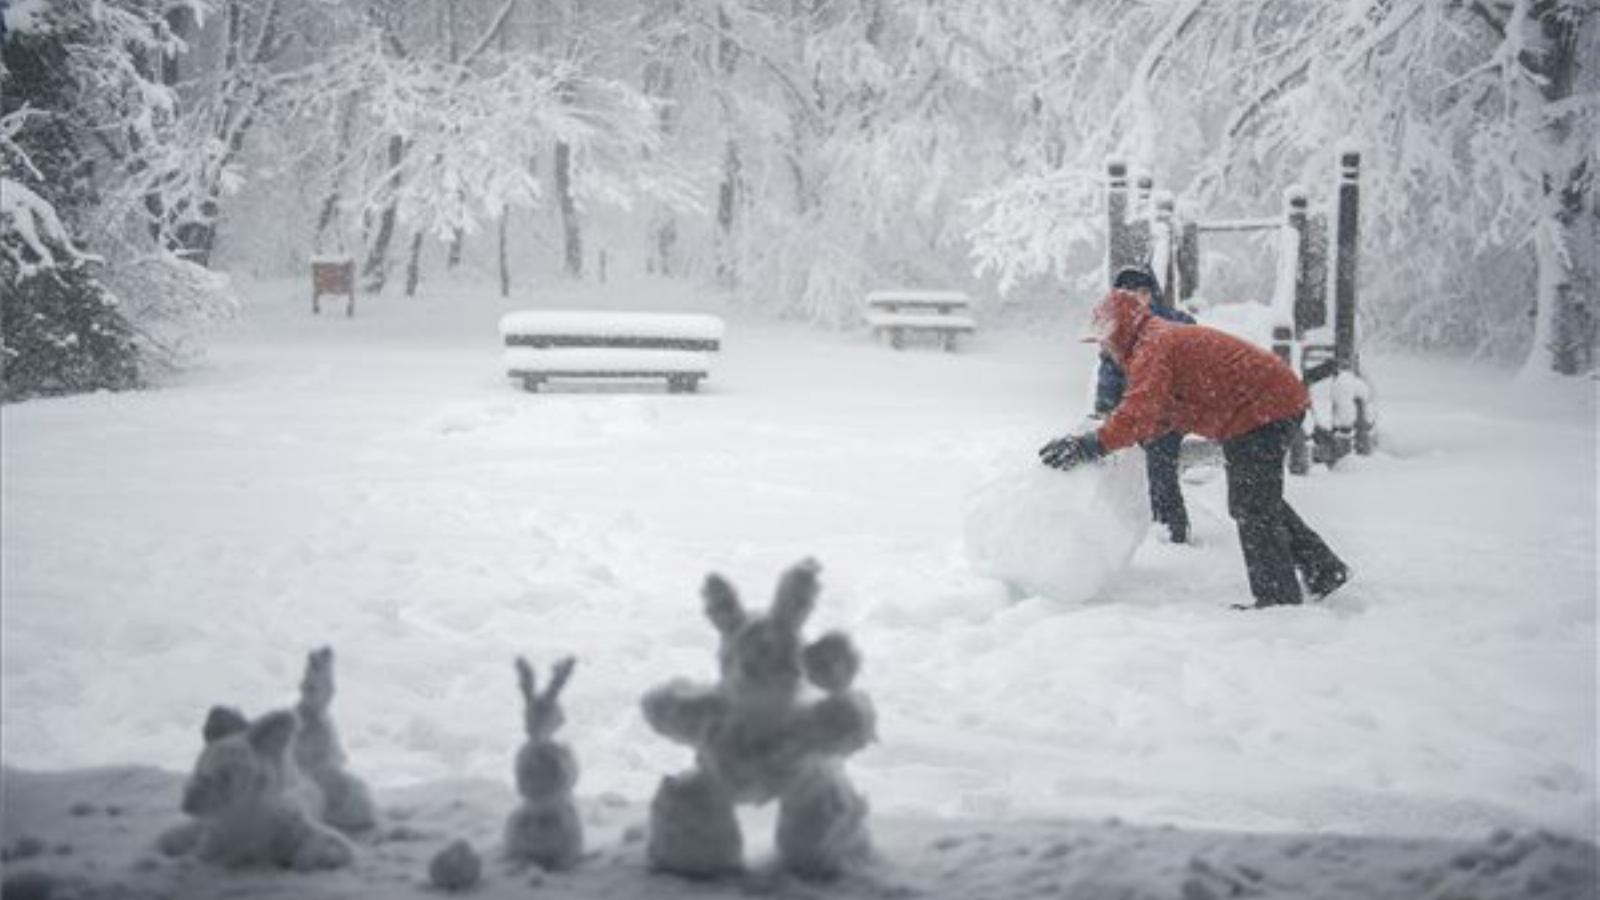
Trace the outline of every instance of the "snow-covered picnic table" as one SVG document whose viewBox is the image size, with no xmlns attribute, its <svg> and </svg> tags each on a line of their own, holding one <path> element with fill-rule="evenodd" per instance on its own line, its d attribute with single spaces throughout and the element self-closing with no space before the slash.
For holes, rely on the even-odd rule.
<svg viewBox="0 0 1600 900">
<path fill-rule="evenodd" d="M 872 291 L 867 294 L 865 319 L 875 336 L 885 340 L 896 349 L 902 348 L 906 332 L 922 332 L 934 334 L 944 350 L 954 350 L 957 336 L 972 333 L 976 328 L 976 322 L 968 313 L 971 303 L 970 297 L 961 291 L 951 291 L 899 289 Z"/>
<path fill-rule="evenodd" d="M 536 392 L 545 381 L 555 378 L 610 378 L 633 379 L 665 377 L 670 392 L 696 392 L 699 381 L 710 375 L 711 354 L 719 350 L 725 327 L 722 318 L 708 314 L 554 310 L 512 312 L 502 317 L 498 326 L 506 348 L 503 357 L 509 376 L 521 379 L 525 389 Z"/>
</svg>

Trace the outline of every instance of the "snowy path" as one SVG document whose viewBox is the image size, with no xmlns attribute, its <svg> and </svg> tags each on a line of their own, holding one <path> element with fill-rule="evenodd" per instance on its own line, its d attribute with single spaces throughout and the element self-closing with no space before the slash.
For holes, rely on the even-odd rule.
<svg viewBox="0 0 1600 900">
<path fill-rule="evenodd" d="M 384 786 L 465 777 L 506 781 L 520 733 L 510 658 L 580 654 L 565 734 L 584 762 L 580 792 L 642 800 L 686 755 L 648 733 L 634 707 L 641 690 L 672 675 L 710 676 L 712 633 L 698 616 L 697 583 L 713 567 L 759 598 L 782 567 L 807 554 L 823 561 L 825 589 L 814 630 L 843 624 L 864 648 L 883 741 L 851 762 L 877 811 L 915 817 L 1083 817 L 1241 829 L 1483 837 L 1500 824 L 1594 835 L 1596 790 L 1595 401 L 1592 383 L 1535 391 L 1482 367 L 1377 359 L 1386 453 L 1291 484 L 1291 500 L 1356 567 L 1359 579 L 1328 606 L 1242 616 L 1225 608 L 1247 593 L 1216 470 L 1199 470 L 1187 488 L 1201 546 L 1179 549 L 1150 540 L 1098 600 L 1068 607 L 1037 599 L 1017 603 L 966 567 L 960 541 L 964 500 L 987 473 L 1071 423 L 1084 398 L 1088 351 L 1058 335 L 981 335 L 969 354 L 892 353 L 863 338 L 745 320 L 682 292 L 661 305 L 727 313 L 730 333 L 705 395 L 519 392 L 499 375 L 495 320 L 506 307 L 474 296 L 368 303 L 356 319 L 308 316 L 296 286 L 265 285 L 201 370 L 166 389 L 4 407 L 4 762 L 49 769 L 138 762 L 181 771 L 193 757 L 205 708 L 226 701 L 256 712 L 291 700 L 305 650 L 327 641 L 340 651 L 338 715 L 354 768 Z M 610 306 L 626 295 L 616 288 L 537 302 Z"/>
</svg>

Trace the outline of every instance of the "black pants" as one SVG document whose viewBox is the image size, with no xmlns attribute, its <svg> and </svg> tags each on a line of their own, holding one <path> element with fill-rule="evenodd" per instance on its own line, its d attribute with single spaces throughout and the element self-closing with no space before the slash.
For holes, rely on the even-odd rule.
<svg viewBox="0 0 1600 900">
<path fill-rule="evenodd" d="M 1283 498 L 1285 454 L 1300 416 L 1270 423 L 1222 444 L 1226 465 L 1229 513 L 1236 521 L 1251 591 L 1258 607 L 1302 603 L 1302 592 L 1295 574 L 1304 577 L 1309 588 L 1320 593 L 1322 586 L 1340 584 L 1346 576 L 1345 565 L 1318 536 L 1294 511 Z"/>
<path fill-rule="evenodd" d="M 1184 543 L 1188 540 L 1189 520 L 1179 482 L 1179 458 L 1183 436 L 1179 433 L 1171 433 L 1145 443 L 1148 482 L 1153 517 L 1156 522 L 1166 525 L 1175 543 Z"/>
</svg>

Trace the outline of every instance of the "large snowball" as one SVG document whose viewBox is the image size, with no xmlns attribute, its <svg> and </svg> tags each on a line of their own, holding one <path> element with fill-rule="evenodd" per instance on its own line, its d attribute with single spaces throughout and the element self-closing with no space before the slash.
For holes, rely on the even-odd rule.
<svg viewBox="0 0 1600 900">
<path fill-rule="evenodd" d="M 975 572 L 1005 581 L 1014 592 L 1073 603 L 1094 596 L 1114 574 L 1124 569 L 1151 524 L 1143 450 L 1134 447 L 1067 473 L 1040 466 L 1031 452 L 1022 453 L 970 496 L 965 527 L 966 555 Z"/>
</svg>

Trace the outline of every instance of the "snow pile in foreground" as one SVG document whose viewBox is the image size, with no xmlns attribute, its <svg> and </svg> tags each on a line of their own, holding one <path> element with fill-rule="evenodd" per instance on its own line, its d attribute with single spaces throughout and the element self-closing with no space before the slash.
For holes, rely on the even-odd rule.
<svg viewBox="0 0 1600 900">
<path fill-rule="evenodd" d="M 555 873 L 507 860 L 500 851 L 498 828 L 517 799 L 508 785 L 479 781 L 441 782 L 415 788 L 377 792 L 384 815 L 377 831 L 357 841 L 354 864 L 340 871 L 296 874 L 266 869 L 225 870 L 185 860 L 166 861 L 152 850 L 157 833 L 177 823 L 178 776 L 150 769 L 115 768 L 55 774 L 3 772 L 5 897 L 99 900 L 208 900 L 215 897 L 321 900 L 438 898 L 442 892 L 428 885 L 429 862 L 441 849 L 464 838 L 486 859 L 481 882 L 468 896 L 489 900 L 550 896 L 573 900 L 711 897 L 970 900 L 1017 900 L 1038 897 L 1107 897 L 1200 900 L 1240 897 L 1292 900 L 1413 900 L 1421 898 L 1592 900 L 1599 885 L 1596 847 L 1543 832 L 1500 830 L 1476 840 L 1442 841 L 1330 835 L 1228 833 L 1132 826 L 1117 821 L 959 822 L 883 817 L 876 826 L 877 860 L 833 882 L 799 881 L 772 866 L 769 847 L 760 848 L 749 871 L 711 881 L 691 881 L 649 872 L 644 853 L 645 806 L 610 794 L 578 798 L 590 849 L 576 869 Z"/>
<path fill-rule="evenodd" d="M 1143 450 L 1134 447 L 1069 473 L 1043 467 L 1022 451 L 1009 455 L 1016 460 L 973 493 L 965 525 L 966 555 L 975 572 L 1004 581 L 1016 595 L 1036 595 L 1062 602 L 1079 602 L 1095 596 L 1111 577 L 1123 570 L 1148 531 L 1150 521 Z"/>
</svg>

